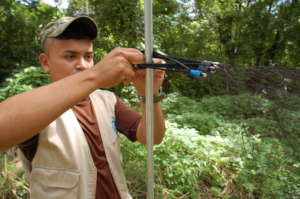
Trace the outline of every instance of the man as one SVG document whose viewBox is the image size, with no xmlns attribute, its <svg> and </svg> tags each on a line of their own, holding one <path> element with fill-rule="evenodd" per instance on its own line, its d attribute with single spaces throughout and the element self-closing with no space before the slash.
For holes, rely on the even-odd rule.
<svg viewBox="0 0 300 199">
<path fill-rule="evenodd" d="M 144 62 L 144 56 L 139 50 L 128 48 L 115 48 L 94 66 L 93 59 L 93 47 L 92 40 L 97 37 L 97 27 L 92 19 L 88 17 L 64 17 L 54 22 L 49 23 L 41 33 L 41 40 L 44 51 L 39 57 L 42 68 L 51 75 L 53 83 L 12 97 L 0 103 L 0 120 L 1 132 L 0 149 L 4 150 L 18 144 L 26 159 L 30 161 L 30 194 L 32 199 L 72 199 L 76 198 L 81 199 L 130 198 L 122 168 L 119 147 L 115 128 L 133 141 L 137 140 L 146 144 L 145 113 L 145 103 L 141 101 L 142 115 L 125 106 L 112 92 L 96 89 L 101 88 L 110 88 L 121 82 L 132 82 L 139 96 L 145 96 L 145 74 L 144 70 L 137 69 L 132 66 Z M 154 80 L 154 141 L 157 145 L 162 141 L 165 129 L 163 116 L 158 99 L 159 94 L 158 90 L 163 82 L 163 71 L 155 71 Z"/>
</svg>

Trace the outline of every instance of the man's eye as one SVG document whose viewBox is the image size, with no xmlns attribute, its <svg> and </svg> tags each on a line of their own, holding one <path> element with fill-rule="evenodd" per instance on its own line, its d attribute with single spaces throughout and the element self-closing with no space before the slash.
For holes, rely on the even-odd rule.
<svg viewBox="0 0 300 199">
<path fill-rule="evenodd" d="M 73 59 L 77 56 L 72 55 L 68 55 L 64 57 L 67 59 Z"/>
<path fill-rule="evenodd" d="M 86 59 L 93 59 L 93 55 L 86 55 L 86 57 L 85 55 Z"/>
</svg>

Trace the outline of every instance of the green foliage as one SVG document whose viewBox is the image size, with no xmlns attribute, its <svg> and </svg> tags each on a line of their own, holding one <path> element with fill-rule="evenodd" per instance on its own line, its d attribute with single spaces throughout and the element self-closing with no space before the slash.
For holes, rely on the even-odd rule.
<svg viewBox="0 0 300 199">
<path fill-rule="evenodd" d="M 174 123 L 168 123 L 168 129 L 163 143 L 155 147 L 154 151 L 155 157 L 155 169 L 156 173 L 155 194 L 157 198 L 225 198 L 250 198 L 254 197 L 265 198 L 295 198 L 300 197 L 299 174 L 299 163 L 287 156 L 282 144 L 276 139 L 272 138 L 264 139 L 257 136 L 247 136 L 243 133 L 247 130 L 239 125 L 228 123 L 220 127 L 215 130 L 215 135 L 200 135 L 195 129 L 180 128 Z M 131 191 L 134 198 L 145 198 L 146 151 L 145 146 L 137 143 L 131 143 L 125 139 L 122 139 L 122 146 L 125 169 Z M 227 136 L 221 136 L 222 133 Z"/>
<path fill-rule="evenodd" d="M 288 60 L 296 60 L 290 55 L 295 53 L 287 46 L 293 46 L 292 49 L 299 45 L 298 41 L 292 35 L 297 35 L 300 31 L 293 28 L 299 27 L 299 21 L 294 21 L 295 17 L 299 19 L 299 1 L 259 1 L 255 2 L 246 0 L 238 1 L 228 0 L 230 1 L 195 1 L 196 8 L 196 12 L 198 16 L 198 21 L 208 20 L 212 30 L 217 34 L 218 41 L 221 46 L 224 57 L 227 63 L 246 65 L 259 65 L 280 64 L 288 65 L 292 63 L 284 60 L 289 56 Z M 293 65 L 299 65 L 299 60 L 292 64 Z"/>
<path fill-rule="evenodd" d="M 164 111 L 167 118 L 171 121 L 178 123 L 179 125 L 197 129 L 202 134 L 207 134 L 211 132 L 216 128 L 227 122 L 233 123 L 241 125 L 247 129 L 247 133 L 251 135 L 260 135 L 264 137 L 276 137 L 287 144 L 287 146 L 296 146 L 298 142 L 295 138 L 299 138 L 300 134 L 300 128 L 299 123 L 300 117 L 299 113 L 300 109 L 299 105 L 300 101 L 299 97 L 293 96 L 286 96 L 283 98 L 276 101 L 272 101 L 257 95 L 247 94 L 235 95 L 231 96 L 225 95 L 221 96 L 205 97 L 200 100 L 195 100 L 185 97 L 179 97 L 178 94 L 170 94 L 168 98 L 164 100 Z M 294 152 L 299 152 L 298 147 L 293 147 Z"/>
<path fill-rule="evenodd" d="M 283 145 L 276 139 L 261 139 L 257 138 L 256 140 L 245 140 L 245 148 L 248 152 L 244 154 L 244 163 L 243 167 L 239 168 L 238 174 L 236 180 L 237 184 L 245 191 L 268 198 L 276 197 L 277 198 L 282 198 L 299 197 L 299 191 L 300 186 L 296 184 L 300 178 L 299 174 L 298 163 L 295 164 L 295 160 L 289 157 L 286 152 Z"/>
<path fill-rule="evenodd" d="M 162 144 L 155 148 L 156 192 L 157 198 L 218 198 L 250 198 L 255 196 L 261 198 L 295 198 L 300 197 L 299 174 L 299 161 L 292 152 L 295 148 L 291 147 L 282 139 L 277 138 L 278 133 L 282 131 L 275 117 L 271 117 L 274 112 L 275 103 L 258 96 L 248 95 L 207 97 L 198 101 L 172 94 L 164 100 L 164 111 L 168 120 L 177 123 L 169 123 L 167 134 Z M 138 173 L 145 175 L 145 161 L 146 154 L 145 147 L 137 143 L 133 145 L 127 141 L 123 140 L 124 159 L 126 163 L 126 172 L 129 178 L 131 189 L 137 198 L 145 197 L 143 177 L 139 177 Z M 299 120 L 298 116 L 299 112 L 292 112 L 283 111 L 282 107 L 277 107 L 282 118 L 288 118 L 283 122 L 294 130 L 294 134 L 286 134 L 286 136 L 295 136 L 295 131 L 299 131 L 295 119 Z M 299 106 L 299 97 L 298 102 L 290 101 L 294 108 Z M 211 121 L 216 122 L 211 125 Z M 135 170 L 131 171 L 133 166 Z"/>
<path fill-rule="evenodd" d="M 265 99 L 259 96 L 254 96 L 249 94 L 245 94 L 233 96 L 224 95 L 222 96 L 206 97 L 200 100 L 193 100 L 187 97 L 179 97 L 176 93 L 171 95 L 165 100 L 164 109 L 166 115 L 170 120 L 175 122 L 179 124 L 179 125 L 191 127 L 197 129 L 200 133 L 207 134 L 213 129 L 217 127 L 223 123 L 227 120 L 234 120 L 239 123 L 241 120 L 250 118 L 254 118 L 258 116 L 264 117 L 263 115 L 267 113 L 271 108 L 272 103 Z M 193 110 L 192 112 L 189 110 Z"/>
<path fill-rule="evenodd" d="M 9 97 L 17 94 L 46 84 L 50 82 L 50 78 L 48 74 L 44 73 L 41 67 L 36 67 L 33 66 L 25 68 L 20 68 L 16 70 L 15 69 L 15 74 L 11 77 L 7 78 L 5 82 L 1 85 L 0 90 L 0 101 L 1 101 Z"/>
<path fill-rule="evenodd" d="M 24 174 L 24 171 L 21 169 L 16 167 L 16 166 L 12 161 L 11 157 L 8 154 L 0 152 L 0 198 L 5 199 L 25 199 L 29 198 L 29 188 L 28 183 Z"/>
<path fill-rule="evenodd" d="M 41 50 L 38 38 L 38 35 L 43 24 L 48 23 L 52 19 L 56 18 L 61 15 L 60 11 L 57 9 L 47 5 L 40 5 L 33 1 L 26 4 L 24 0 L 23 3 L 21 3 L 14 0 L 1 0 L 0 5 L 0 30 L 1 28 L 0 37 L 1 42 L 0 51 L 1 56 L 0 59 L 0 83 L 15 69 L 19 67 L 31 65 L 37 65 L 38 61 L 37 56 Z"/>
</svg>

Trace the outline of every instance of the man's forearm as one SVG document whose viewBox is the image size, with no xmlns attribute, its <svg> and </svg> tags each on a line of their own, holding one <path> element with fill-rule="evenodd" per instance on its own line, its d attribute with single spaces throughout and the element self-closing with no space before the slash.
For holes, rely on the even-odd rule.
<svg viewBox="0 0 300 199">
<path fill-rule="evenodd" d="M 7 99 L 0 103 L 0 125 L 1 129 L 0 134 L 0 150 L 4 150 L 25 140 L 33 136 L 39 132 L 60 115 L 79 101 L 89 95 L 94 90 L 97 88 L 96 75 L 91 70 L 87 70 L 42 87 L 25 92 Z"/>
<path fill-rule="evenodd" d="M 153 112 L 154 110 L 154 144 L 159 144 L 162 142 L 165 132 L 165 123 L 163 115 L 161 108 L 160 103 L 154 103 Z M 137 139 L 142 143 L 146 144 L 147 142 L 146 122 L 146 108 L 145 104 L 141 104 L 142 111 L 143 115 L 139 125 L 137 135 Z"/>
</svg>

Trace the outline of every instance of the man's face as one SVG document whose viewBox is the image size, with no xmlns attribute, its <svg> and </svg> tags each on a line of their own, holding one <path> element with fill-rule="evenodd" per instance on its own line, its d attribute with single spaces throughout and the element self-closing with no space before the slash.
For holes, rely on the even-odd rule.
<svg viewBox="0 0 300 199">
<path fill-rule="evenodd" d="M 39 58 L 40 58 L 40 62 L 45 71 L 46 72 L 50 73 L 52 80 L 55 81 L 76 73 L 90 68 L 94 66 L 93 57 L 93 45 L 91 40 L 85 39 L 76 39 L 60 40 L 53 38 L 48 38 L 46 42 L 46 53 L 42 53 Z"/>
</svg>

